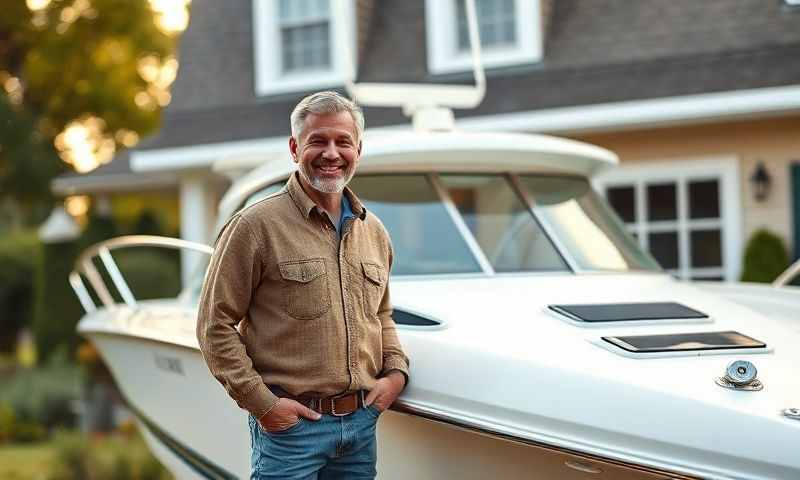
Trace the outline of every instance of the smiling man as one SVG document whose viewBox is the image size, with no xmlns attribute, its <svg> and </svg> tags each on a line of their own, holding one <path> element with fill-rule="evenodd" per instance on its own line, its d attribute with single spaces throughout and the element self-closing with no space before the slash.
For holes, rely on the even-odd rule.
<svg viewBox="0 0 800 480">
<path fill-rule="evenodd" d="M 379 415 L 394 402 L 408 380 L 408 362 L 395 332 L 388 286 L 393 250 L 387 233 L 379 219 L 365 209 L 353 192 L 346 187 L 359 163 L 364 122 L 360 107 L 335 92 L 320 92 L 304 98 L 291 113 L 290 153 L 298 168 L 280 192 L 236 213 L 218 236 L 201 295 L 197 334 L 201 350 L 212 374 L 241 408 L 249 412 L 251 447 L 251 479 L 373 479 L 376 474 L 376 425 Z"/>
</svg>

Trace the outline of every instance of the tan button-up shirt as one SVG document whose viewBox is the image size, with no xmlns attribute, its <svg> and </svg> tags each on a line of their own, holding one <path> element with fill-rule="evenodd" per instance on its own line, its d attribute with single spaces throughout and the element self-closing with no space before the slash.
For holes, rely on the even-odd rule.
<svg viewBox="0 0 800 480">
<path fill-rule="evenodd" d="M 388 288 L 389 271 L 392 263 L 392 249 L 387 232 L 376 216 L 366 210 L 351 190 L 344 189 L 355 216 L 344 223 L 340 238 L 328 217 L 307 195 L 293 173 L 284 190 L 236 213 L 228 222 L 218 237 L 201 293 L 197 332 L 200 348 L 212 374 L 238 404 L 258 418 L 269 411 L 278 399 L 266 385 L 276 385 L 293 395 L 328 396 L 351 390 L 372 389 L 378 377 L 394 369 L 408 375 L 408 362 L 396 334 Z"/>
</svg>

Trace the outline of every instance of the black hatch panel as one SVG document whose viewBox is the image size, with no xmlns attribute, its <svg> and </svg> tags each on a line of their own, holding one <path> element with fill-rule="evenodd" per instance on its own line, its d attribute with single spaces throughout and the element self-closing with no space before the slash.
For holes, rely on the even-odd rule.
<svg viewBox="0 0 800 480">
<path fill-rule="evenodd" d="M 708 318 L 708 315 L 679 303 L 673 302 L 656 302 L 652 303 L 620 303 L 598 304 L 556 305 L 548 305 L 549 309 L 574 320 L 585 322 L 621 322 L 630 321 L 653 320 L 698 319 Z"/>
<path fill-rule="evenodd" d="M 766 344 L 758 340 L 735 331 L 720 331 L 716 332 L 706 332 L 652 335 L 624 336 L 616 336 L 602 337 L 603 340 L 627 351 L 637 353 L 674 352 L 747 349 L 756 348 L 766 348 Z"/>
<path fill-rule="evenodd" d="M 422 327 L 432 327 L 441 325 L 441 323 L 435 320 L 403 310 L 395 308 L 393 312 L 392 316 L 395 323 L 399 325 L 404 325 Z"/>
</svg>

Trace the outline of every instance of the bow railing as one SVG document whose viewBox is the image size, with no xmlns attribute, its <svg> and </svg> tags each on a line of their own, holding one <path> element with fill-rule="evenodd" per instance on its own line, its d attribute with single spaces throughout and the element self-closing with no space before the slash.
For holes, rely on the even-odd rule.
<svg viewBox="0 0 800 480">
<path fill-rule="evenodd" d="M 93 262 L 93 258 L 99 258 L 115 288 L 126 305 L 133 307 L 137 306 L 137 301 L 111 253 L 115 250 L 137 247 L 154 247 L 181 250 L 185 249 L 210 255 L 213 253 L 213 248 L 205 244 L 167 237 L 144 235 L 131 235 L 119 237 L 101 242 L 91 246 L 82 253 L 76 261 L 75 267 L 69 276 L 70 285 L 75 292 L 82 306 L 87 313 L 95 312 L 98 308 L 83 280 L 84 276 L 88 281 L 97 297 L 107 309 L 113 307 L 116 303 L 103 278 Z"/>
</svg>

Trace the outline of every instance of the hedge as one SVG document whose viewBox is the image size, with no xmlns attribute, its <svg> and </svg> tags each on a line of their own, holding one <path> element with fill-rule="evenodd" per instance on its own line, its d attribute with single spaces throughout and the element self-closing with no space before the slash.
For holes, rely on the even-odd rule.
<svg viewBox="0 0 800 480">
<path fill-rule="evenodd" d="M 40 253 L 40 244 L 35 230 L 11 234 L 0 238 L 0 300 L 0 353 L 13 353 L 17 338 L 22 327 L 31 325 L 32 321 L 33 284 L 34 272 Z"/>
</svg>

